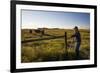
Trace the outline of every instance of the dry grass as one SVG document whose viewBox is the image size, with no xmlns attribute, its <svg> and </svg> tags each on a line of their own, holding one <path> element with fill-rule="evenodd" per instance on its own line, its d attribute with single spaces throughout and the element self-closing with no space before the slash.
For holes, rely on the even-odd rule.
<svg viewBox="0 0 100 73">
<path fill-rule="evenodd" d="M 22 43 L 21 55 L 21 59 L 22 63 L 29 62 L 40 62 L 51 61 L 55 61 L 70 60 L 76 60 L 75 57 L 75 52 L 74 43 L 70 43 L 74 41 L 71 39 L 67 40 L 69 45 L 70 44 L 74 47 L 68 48 L 66 50 L 65 45 L 64 38 L 60 38 L 58 39 L 54 39 L 48 40 L 38 41 L 34 42 Z M 89 30 L 85 30 L 81 29 L 80 31 L 82 39 L 82 43 L 80 49 L 80 60 L 87 59 L 91 58 L 90 57 L 90 32 Z M 29 33 L 29 29 L 22 29 L 22 41 L 30 39 L 33 39 L 46 38 L 44 37 L 48 38 L 51 36 L 46 36 L 40 37 L 40 34 L 34 32 L 34 30 L 32 30 L 32 33 Z M 56 36 L 60 36 L 64 35 L 64 32 L 67 32 L 68 38 L 73 34 L 73 30 L 67 29 L 45 29 L 45 33 L 48 34 Z"/>
</svg>

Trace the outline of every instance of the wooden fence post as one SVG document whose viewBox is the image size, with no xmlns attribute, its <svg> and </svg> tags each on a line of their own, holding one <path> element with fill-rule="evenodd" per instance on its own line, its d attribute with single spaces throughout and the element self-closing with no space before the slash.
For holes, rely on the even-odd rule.
<svg viewBox="0 0 100 73">
<path fill-rule="evenodd" d="M 65 32 L 65 49 L 67 49 L 67 32 Z"/>
<path fill-rule="evenodd" d="M 65 37 L 64 35 L 65 39 L 65 59 L 68 59 L 68 55 L 67 44 L 67 32 L 65 32 Z"/>
</svg>

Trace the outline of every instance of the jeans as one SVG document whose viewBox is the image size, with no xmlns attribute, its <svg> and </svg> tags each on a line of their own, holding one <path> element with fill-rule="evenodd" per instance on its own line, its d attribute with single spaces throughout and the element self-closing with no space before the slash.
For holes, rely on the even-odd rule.
<svg viewBox="0 0 100 73">
<path fill-rule="evenodd" d="M 75 44 L 76 47 L 75 47 L 76 59 L 79 59 L 80 57 L 79 53 L 81 52 L 79 51 L 81 43 L 80 42 L 76 42 L 76 46 Z"/>
</svg>

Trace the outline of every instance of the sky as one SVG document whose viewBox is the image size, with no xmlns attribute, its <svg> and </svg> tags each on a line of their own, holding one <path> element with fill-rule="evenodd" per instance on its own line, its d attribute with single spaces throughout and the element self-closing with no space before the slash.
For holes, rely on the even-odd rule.
<svg viewBox="0 0 100 73">
<path fill-rule="evenodd" d="M 76 26 L 77 26 L 81 29 L 89 29 L 90 27 L 90 14 L 88 13 L 74 12 L 62 12 L 58 11 L 60 12 L 52 11 L 42 11 L 36 10 L 38 11 L 34 10 L 22 10 L 21 13 L 21 19 L 22 29 L 30 29 L 45 28 L 56 28 L 67 29 L 71 29 L 75 27 Z"/>
</svg>

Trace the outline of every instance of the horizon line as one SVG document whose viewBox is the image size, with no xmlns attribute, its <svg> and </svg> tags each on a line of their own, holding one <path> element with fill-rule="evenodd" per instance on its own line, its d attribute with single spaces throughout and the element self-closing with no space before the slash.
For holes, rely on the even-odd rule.
<svg viewBox="0 0 100 73">
<path fill-rule="evenodd" d="M 71 28 L 51 28 L 43 27 L 44 29 L 73 29 L 75 27 Z M 40 29 L 38 28 L 20 28 L 23 29 Z M 80 29 L 85 29 L 89 30 L 91 28 L 77 28 Z M 42 27 L 41 27 L 41 28 L 42 28 Z"/>
</svg>

